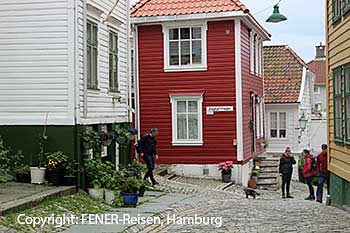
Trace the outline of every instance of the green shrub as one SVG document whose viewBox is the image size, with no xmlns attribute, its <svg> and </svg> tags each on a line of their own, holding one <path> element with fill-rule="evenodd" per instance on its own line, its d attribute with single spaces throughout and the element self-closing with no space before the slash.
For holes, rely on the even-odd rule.
<svg viewBox="0 0 350 233">
<path fill-rule="evenodd" d="M 128 177 L 126 181 L 121 185 L 120 189 L 122 193 L 130 193 L 134 194 L 138 193 L 138 192 L 140 188 L 142 183 L 141 180 L 135 177 Z"/>
</svg>

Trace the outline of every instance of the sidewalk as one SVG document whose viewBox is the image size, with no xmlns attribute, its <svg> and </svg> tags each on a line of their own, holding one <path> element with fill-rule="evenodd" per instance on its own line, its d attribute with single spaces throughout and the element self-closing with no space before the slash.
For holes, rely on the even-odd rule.
<svg viewBox="0 0 350 233">
<path fill-rule="evenodd" d="M 84 233 L 88 232 L 101 233 L 111 233 L 127 231 L 128 232 L 138 232 L 152 224 L 132 224 L 127 220 L 123 222 L 122 219 L 134 218 L 153 217 L 149 219 L 157 219 L 158 216 L 168 213 L 174 213 L 179 212 L 210 203 L 210 199 L 205 197 L 200 197 L 192 195 L 188 195 L 175 193 L 167 193 L 152 191 L 146 191 L 145 196 L 139 198 L 140 205 L 135 208 L 123 208 L 113 209 L 110 211 L 103 214 L 105 216 L 108 215 L 118 215 L 118 224 L 96 224 L 74 225 L 62 232 L 71 233 Z M 104 216 L 99 215 L 100 217 Z"/>
</svg>

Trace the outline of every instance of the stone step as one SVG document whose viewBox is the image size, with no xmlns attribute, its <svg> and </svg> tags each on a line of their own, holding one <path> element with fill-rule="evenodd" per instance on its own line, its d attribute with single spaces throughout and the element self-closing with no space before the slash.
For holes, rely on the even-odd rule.
<svg viewBox="0 0 350 233">
<path fill-rule="evenodd" d="M 258 185 L 276 185 L 277 183 L 277 179 L 258 179 L 257 184 Z"/>
<path fill-rule="evenodd" d="M 278 173 L 278 167 L 263 167 L 261 168 L 260 169 L 260 173 Z"/>
<path fill-rule="evenodd" d="M 271 190 L 275 191 L 279 188 L 278 187 L 277 185 L 257 185 L 257 188 L 260 190 Z"/>
<path fill-rule="evenodd" d="M 280 165 L 277 163 L 278 164 L 270 162 L 266 162 L 264 163 L 260 163 L 260 167 L 259 165 L 260 168 L 267 167 L 277 167 Z"/>
<path fill-rule="evenodd" d="M 277 179 L 279 175 L 280 174 L 274 173 L 260 173 L 259 177 L 257 178 L 260 179 Z"/>
</svg>

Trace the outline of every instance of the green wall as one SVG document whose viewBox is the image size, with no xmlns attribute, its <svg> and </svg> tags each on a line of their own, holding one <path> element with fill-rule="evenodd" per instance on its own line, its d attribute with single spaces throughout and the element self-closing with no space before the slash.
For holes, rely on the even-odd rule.
<svg viewBox="0 0 350 233">
<path fill-rule="evenodd" d="M 336 175 L 332 173 L 331 176 L 330 184 L 331 198 L 331 204 L 335 206 L 346 210 L 350 212 L 350 183 L 347 181 Z"/>
</svg>

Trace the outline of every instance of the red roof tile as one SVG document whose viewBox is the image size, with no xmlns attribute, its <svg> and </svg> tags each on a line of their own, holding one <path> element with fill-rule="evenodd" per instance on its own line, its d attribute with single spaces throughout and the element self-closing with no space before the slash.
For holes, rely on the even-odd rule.
<svg viewBox="0 0 350 233">
<path fill-rule="evenodd" d="M 242 11 L 247 14 L 249 11 L 244 4 L 243 4 L 238 0 L 140 0 L 132 6 L 131 11 L 131 17 L 138 17 L 161 16 L 182 15 L 186 14 L 207 13 L 212 13 L 232 11 Z"/>
<path fill-rule="evenodd" d="M 299 98 L 302 82 L 303 68 L 306 67 L 307 69 L 307 65 L 292 49 L 285 45 L 279 46 L 264 46 L 263 50 L 264 58 L 264 73 L 265 103 L 297 103 Z"/>
<path fill-rule="evenodd" d="M 326 83 L 326 61 L 324 60 L 313 60 L 308 63 L 308 65 L 311 71 L 316 75 L 315 84 L 325 85 Z"/>
</svg>

